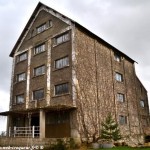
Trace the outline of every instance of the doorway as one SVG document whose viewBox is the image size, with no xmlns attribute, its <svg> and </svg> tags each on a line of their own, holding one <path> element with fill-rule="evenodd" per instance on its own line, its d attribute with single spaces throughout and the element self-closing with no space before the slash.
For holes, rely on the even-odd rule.
<svg viewBox="0 0 150 150">
<path fill-rule="evenodd" d="M 31 119 L 31 126 L 39 126 L 39 116 L 37 114 L 36 116 L 32 116 Z"/>
</svg>

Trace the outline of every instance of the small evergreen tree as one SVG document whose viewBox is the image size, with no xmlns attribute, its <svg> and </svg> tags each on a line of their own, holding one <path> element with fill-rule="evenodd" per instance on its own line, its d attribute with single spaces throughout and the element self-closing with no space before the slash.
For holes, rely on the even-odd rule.
<svg viewBox="0 0 150 150">
<path fill-rule="evenodd" d="M 120 131 L 118 125 L 113 119 L 110 113 L 109 113 L 105 121 L 105 122 L 102 123 L 101 136 L 102 139 L 112 140 L 116 141 L 120 139 L 121 139 Z"/>
</svg>

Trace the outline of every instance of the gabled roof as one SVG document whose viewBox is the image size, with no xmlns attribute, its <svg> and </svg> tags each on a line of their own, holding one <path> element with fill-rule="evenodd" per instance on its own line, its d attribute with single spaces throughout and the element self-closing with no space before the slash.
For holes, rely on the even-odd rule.
<svg viewBox="0 0 150 150">
<path fill-rule="evenodd" d="M 14 54 L 16 49 L 24 36 L 26 32 L 27 32 L 30 25 L 32 21 L 35 17 L 37 13 L 41 6 L 45 6 L 43 7 L 50 9 L 59 14 L 65 18 L 69 20 L 73 23 L 75 24 L 75 26 L 81 29 L 88 34 L 89 34 L 94 37 L 97 41 L 100 41 L 106 45 L 110 48 L 119 53 L 125 57 L 129 60 L 134 63 L 135 61 L 131 58 L 116 48 L 107 42 L 105 41 L 101 38 L 92 32 L 81 25 L 75 21 L 60 13 L 44 4 L 40 2 L 39 2 L 30 18 L 26 25 L 17 41 L 10 54 L 10 57 L 13 57 Z"/>
</svg>

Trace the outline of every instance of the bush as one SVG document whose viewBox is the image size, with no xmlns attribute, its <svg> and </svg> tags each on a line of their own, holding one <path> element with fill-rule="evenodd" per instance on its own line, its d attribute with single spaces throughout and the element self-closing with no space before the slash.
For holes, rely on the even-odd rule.
<svg viewBox="0 0 150 150">
<path fill-rule="evenodd" d="M 67 150 L 65 143 L 60 139 L 58 139 L 57 142 L 57 144 L 49 146 L 51 147 L 44 148 L 44 150 Z"/>
</svg>

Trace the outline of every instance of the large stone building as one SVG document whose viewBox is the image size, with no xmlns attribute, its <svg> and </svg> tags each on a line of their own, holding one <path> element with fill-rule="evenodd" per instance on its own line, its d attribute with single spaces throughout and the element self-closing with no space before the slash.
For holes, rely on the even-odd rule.
<svg viewBox="0 0 150 150">
<path fill-rule="evenodd" d="M 60 138 L 64 137 L 83 138 L 97 137 L 101 128 L 101 123 L 106 117 L 109 112 L 110 112 L 118 123 L 123 137 L 135 136 L 139 136 L 143 135 L 145 131 L 144 128 L 150 126 L 148 99 L 146 90 L 136 75 L 134 63 L 134 60 L 111 45 L 76 22 L 54 10 L 43 4 L 39 3 L 33 13 L 24 29 L 14 47 L 10 55 L 13 59 L 11 87 L 10 110 L 7 112 L 2 112 L 1 115 L 8 115 L 8 125 L 7 129 L 10 137 L 12 132 L 14 136 L 20 136 L 26 136 L 26 134 L 21 135 L 18 127 L 25 127 L 34 126 L 37 133 L 35 136 L 39 136 L 39 138 Z M 36 130 L 36 126 L 40 128 Z"/>
</svg>

